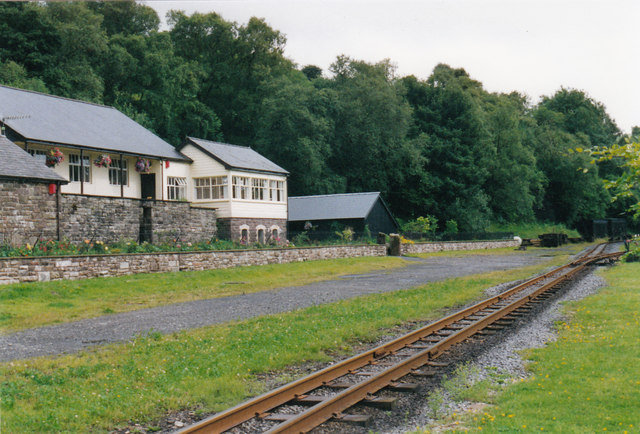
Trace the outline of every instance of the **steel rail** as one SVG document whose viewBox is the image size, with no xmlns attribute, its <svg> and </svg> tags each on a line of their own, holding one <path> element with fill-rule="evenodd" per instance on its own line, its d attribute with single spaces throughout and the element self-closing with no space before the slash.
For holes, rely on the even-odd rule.
<svg viewBox="0 0 640 434">
<path fill-rule="evenodd" d="M 318 404 L 306 411 L 289 420 L 278 425 L 267 432 L 268 434 L 285 433 L 300 433 L 307 432 L 328 420 L 341 415 L 343 411 L 351 407 L 381 389 L 407 375 L 441 355 L 450 347 L 465 340 L 487 326 L 508 315 L 550 289 L 569 279 L 589 264 L 610 257 L 620 256 L 621 252 L 607 255 L 602 255 L 583 262 L 571 270 L 537 289 L 532 293 L 520 298 L 501 309 L 489 315 L 422 351 L 366 380 L 355 385 Z"/>
<path fill-rule="evenodd" d="M 505 292 L 478 303 L 435 322 L 375 348 L 337 363 L 324 369 L 252 399 L 181 430 L 180 434 L 195 433 L 218 433 L 223 432 L 248 420 L 296 398 L 316 388 L 323 386 L 338 378 L 365 366 L 386 355 L 394 353 L 403 348 L 466 317 L 483 310 L 553 275 L 573 267 L 579 267 L 582 263 L 580 259 L 571 263 L 555 269 L 520 284 Z M 599 245 L 586 252 L 585 256 L 595 251 Z M 347 389 L 340 394 L 347 392 L 351 389 Z"/>
</svg>

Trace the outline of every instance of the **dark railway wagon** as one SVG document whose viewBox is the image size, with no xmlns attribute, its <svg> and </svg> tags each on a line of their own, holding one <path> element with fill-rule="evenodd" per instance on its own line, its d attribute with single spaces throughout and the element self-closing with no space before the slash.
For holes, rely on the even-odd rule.
<svg viewBox="0 0 640 434">
<path fill-rule="evenodd" d="M 583 222 L 578 229 L 582 236 L 589 241 L 600 238 L 607 238 L 613 240 L 622 240 L 627 233 L 628 229 L 626 220 L 622 218 L 609 218 L 605 219 L 599 219 Z"/>
</svg>

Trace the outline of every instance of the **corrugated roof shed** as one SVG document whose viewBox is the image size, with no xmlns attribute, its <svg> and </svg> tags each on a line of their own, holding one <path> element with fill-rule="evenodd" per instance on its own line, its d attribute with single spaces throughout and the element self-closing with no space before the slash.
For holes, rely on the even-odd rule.
<svg viewBox="0 0 640 434">
<path fill-rule="evenodd" d="M 213 158 L 217 160 L 228 168 L 281 174 L 289 174 L 286 170 L 277 165 L 249 147 L 226 144 L 192 137 L 187 137 L 187 141 L 181 146 L 181 148 L 189 144 L 195 145 Z"/>
<path fill-rule="evenodd" d="M 129 154 L 176 160 L 189 160 L 172 146 L 116 109 L 111 107 L 4 86 L 0 86 L 0 112 L 4 117 L 11 118 L 23 117 L 19 119 L 6 119 L 6 125 L 26 139 L 64 145 L 71 145 Z"/>
<path fill-rule="evenodd" d="M 290 197 L 288 198 L 289 221 L 303 221 L 366 218 L 374 205 L 380 197 L 380 192 L 368 192 L 364 193 L 359 193 Z"/>
<path fill-rule="evenodd" d="M 17 178 L 26 179 L 44 182 L 62 182 L 67 183 L 66 179 L 59 175 L 51 169 L 45 166 L 42 162 L 38 161 L 25 151 L 5 137 L 0 135 L 0 177 Z"/>
</svg>

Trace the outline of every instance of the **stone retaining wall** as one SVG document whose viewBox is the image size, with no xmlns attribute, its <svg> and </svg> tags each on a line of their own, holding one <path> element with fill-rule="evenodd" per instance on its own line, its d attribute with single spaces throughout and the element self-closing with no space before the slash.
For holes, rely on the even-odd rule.
<svg viewBox="0 0 640 434">
<path fill-rule="evenodd" d="M 240 266 L 259 265 L 352 257 L 375 256 L 386 256 L 386 245 L 355 245 L 353 246 L 335 246 L 300 248 L 286 248 L 197 252 L 134 254 L 50 257 L 20 258 L 0 258 L 0 284 L 68 279 L 72 280 L 103 276 L 112 276 L 145 273 L 211 270 Z M 518 243 L 514 241 L 480 241 L 476 242 L 453 242 L 402 244 L 402 254 L 433 252 L 448 250 L 490 249 L 504 247 L 517 247 Z"/>
<path fill-rule="evenodd" d="M 0 284 L 68 279 L 74 280 L 102 276 L 114 276 L 141 273 L 192 271 L 227 268 L 239 266 L 257 265 L 364 256 L 386 256 L 386 249 L 385 245 L 361 245 L 357 246 L 329 246 L 325 247 L 221 251 L 137 254 L 22 258 L 0 258 Z"/>
<path fill-rule="evenodd" d="M 498 240 L 494 241 L 477 241 L 455 242 L 430 242 L 410 244 L 401 244 L 401 254 L 405 255 L 407 254 L 430 253 L 444 251 L 466 250 L 487 249 L 491 249 L 509 247 L 515 248 L 519 246 L 519 242 L 514 240 Z"/>
</svg>

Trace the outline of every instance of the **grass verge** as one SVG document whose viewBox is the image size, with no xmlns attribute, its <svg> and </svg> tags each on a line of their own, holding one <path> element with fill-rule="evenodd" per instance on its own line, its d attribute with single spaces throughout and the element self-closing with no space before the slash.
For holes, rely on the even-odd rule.
<svg viewBox="0 0 640 434">
<path fill-rule="evenodd" d="M 580 237 L 579 233 L 576 230 L 570 229 L 561 224 L 543 223 L 536 222 L 534 223 L 500 224 L 491 224 L 488 230 L 490 232 L 512 232 L 516 235 L 522 238 L 538 238 L 538 235 L 548 233 L 565 233 L 570 237 Z"/>
<path fill-rule="evenodd" d="M 602 273 L 609 285 L 596 295 L 566 305 L 566 311 L 571 320 L 558 324 L 559 339 L 542 348 L 525 351 L 525 355 L 529 360 L 530 377 L 504 388 L 495 381 L 488 381 L 466 388 L 472 394 L 466 399 L 493 404 L 478 414 L 448 417 L 442 423 L 451 428 L 496 433 L 501 432 L 518 433 L 522 432 L 585 433 L 606 432 L 627 433 L 640 432 L 640 365 L 637 358 L 640 353 L 640 263 L 620 264 Z"/>
<path fill-rule="evenodd" d="M 255 375 L 310 361 L 329 361 L 329 352 L 348 354 L 354 342 L 375 340 L 391 327 L 407 321 L 434 319 L 441 316 L 444 310 L 465 304 L 480 297 L 484 288 L 500 283 L 524 278 L 551 265 L 566 261 L 564 256 L 530 267 L 447 280 L 404 291 L 361 297 L 327 305 L 317 306 L 283 314 L 261 317 L 246 321 L 164 336 L 157 334 L 141 337 L 130 343 L 103 347 L 99 350 L 55 358 L 41 358 L 2 364 L 0 370 L 2 381 L 2 432 L 103 432 L 131 422 L 148 423 L 161 417 L 169 411 L 190 408 L 207 412 L 222 410 L 264 390 Z"/>
<path fill-rule="evenodd" d="M 363 273 L 375 270 L 387 270 L 408 265 L 402 258 L 386 257 L 364 257 L 245 267 L 217 270 L 147 274 L 77 280 L 25 283 L 0 286 L 0 329 L 4 333 L 21 329 L 94 317 L 110 313 L 123 312 L 180 302 L 250 293 L 272 289 L 277 287 L 302 285 L 318 281 L 337 278 L 341 275 Z"/>
</svg>

